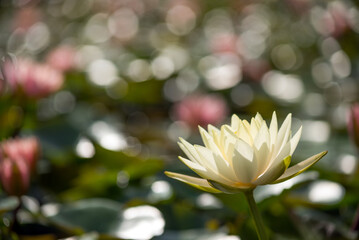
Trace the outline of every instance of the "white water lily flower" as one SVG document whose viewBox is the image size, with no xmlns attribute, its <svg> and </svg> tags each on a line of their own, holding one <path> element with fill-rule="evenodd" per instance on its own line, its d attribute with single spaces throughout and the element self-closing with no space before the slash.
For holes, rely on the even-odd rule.
<svg viewBox="0 0 359 240">
<path fill-rule="evenodd" d="M 192 145 L 180 137 L 179 145 L 189 159 L 179 157 L 181 161 L 198 174 L 201 178 L 170 172 L 165 173 L 170 177 L 182 181 L 188 184 L 205 191 L 217 193 L 221 192 L 232 193 L 240 192 L 253 189 L 259 185 L 278 183 L 289 179 L 299 174 L 307 169 L 321 159 L 327 152 L 322 152 L 311 157 L 289 168 L 292 155 L 300 139 L 302 128 L 300 128 L 292 138 L 291 133 L 291 113 L 287 116 L 279 130 L 275 112 L 274 111 L 269 128 L 259 113 L 249 122 L 245 120 L 241 120 L 238 116 L 233 115 L 231 121 L 231 125 L 223 125 L 220 130 L 210 125 L 207 131 L 199 127 L 200 132 L 205 146 Z"/>
</svg>

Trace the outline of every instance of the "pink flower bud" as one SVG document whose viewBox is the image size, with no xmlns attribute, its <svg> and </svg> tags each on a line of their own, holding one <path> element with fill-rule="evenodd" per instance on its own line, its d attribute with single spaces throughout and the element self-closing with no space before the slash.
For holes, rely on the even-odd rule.
<svg viewBox="0 0 359 240">
<path fill-rule="evenodd" d="M 217 124 L 224 120 L 228 112 L 228 110 L 225 102 L 220 96 L 214 95 L 194 95 L 186 98 L 174 106 L 175 116 L 181 121 L 185 122 L 189 126 L 196 129 L 198 125 L 206 127 L 209 124 Z"/>
<path fill-rule="evenodd" d="M 1 159 L 0 166 L 0 178 L 4 191 L 9 195 L 21 196 L 26 193 L 29 187 L 30 179 L 30 174 L 29 167 L 24 160 L 17 159 L 19 160 L 14 160 L 7 158 Z"/>
<path fill-rule="evenodd" d="M 31 137 L 27 138 L 20 138 L 8 140 L 4 142 L 1 145 L 3 153 L 4 151 L 5 156 L 11 159 L 24 159 L 29 166 L 31 171 L 34 172 L 36 168 L 37 158 L 38 160 L 40 150 L 40 146 L 38 140 L 34 137 Z"/>
<path fill-rule="evenodd" d="M 359 104 L 357 103 L 351 107 L 349 115 L 347 128 L 350 136 L 357 148 L 359 148 Z"/>
<path fill-rule="evenodd" d="M 19 196 L 25 194 L 29 186 L 31 173 L 35 172 L 36 164 L 39 154 L 39 145 L 38 140 L 34 137 L 29 138 L 21 138 L 13 139 L 5 141 L 0 144 L 0 179 L 3 187 L 6 192 L 10 195 L 15 195 Z"/>
<path fill-rule="evenodd" d="M 4 78 L 8 85 L 10 89 L 13 93 L 19 93 L 24 95 L 30 98 L 38 98 L 45 97 L 54 92 L 58 90 L 62 86 L 63 82 L 63 76 L 61 72 L 57 70 L 46 64 L 40 64 L 24 59 L 20 59 L 14 63 L 7 60 L 4 64 Z"/>
</svg>

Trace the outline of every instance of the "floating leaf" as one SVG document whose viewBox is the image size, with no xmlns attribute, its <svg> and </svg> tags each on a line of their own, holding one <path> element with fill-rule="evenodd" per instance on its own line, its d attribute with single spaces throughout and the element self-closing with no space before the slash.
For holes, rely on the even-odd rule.
<svg viewBox="0 0 359 240">
<path fill-rule="evenodd" d="M 0 214 L 2 214 L 6 212 L 14 210 L 19 204 L 19 202 L 18 198 L 14 197 L 6 197 L 8 198 L 0 199 Z"/>
<path fill-rule="evenodd" d="M 150 206 L 141 206 L 123 209 L 121 204 L 107 199 L 86 199 L 55 208 L 45 205 L 43 209 L 44 214 L 52 221 L 57 224 L 66 228 L 75 230 L 77 229 L 81 229 L 85 232 L 96 232 L 126 239 L 150 239 L 154 236 L 159 235 L 163 233 L 165 223 L 161 213 L 158 209 Z"/>
</svg>

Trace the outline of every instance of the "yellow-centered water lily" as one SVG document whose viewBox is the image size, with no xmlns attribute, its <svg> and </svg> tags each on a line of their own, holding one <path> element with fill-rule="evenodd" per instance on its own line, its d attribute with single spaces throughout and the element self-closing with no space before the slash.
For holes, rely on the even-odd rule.
<svg viewBox="0 0 359 240">
<path fill-rule="evenodd" d="M 231 125 L 224 125 L 219 129 L 209 125 L 207 131 L 200 127 L 199 128 L 200 133 L 205 146 L 193 145 L 181 138 L 178 144 L 188 158 L 179 157 L 179 159 L 201 177 L 201 178 L 170 172 L 165 173 L 170 177 L 179 180 L 202 190 L 215 193 L 223 192 L 228 193 L 235 193 L 254 189 L 259 185 L 272 184 L 281 182 L 289 179 L 299 174 L 307 169 L 321 159 L 327 152 L 325 151 L 315 155 L 293 166 L 289 167 L 291 161 L 291 157 L 298 144 L 302 131 L 301 127 L 292 137 L 291 130 L 291 113 L 287 116 L 279 130 L 277 120 L 276 114 L 274 111 L 269 128 L 259 113 L 249 122 L 245 120 L 241 120 L 237 115 L 233 115 L 231 121 Z"/>
</svg>

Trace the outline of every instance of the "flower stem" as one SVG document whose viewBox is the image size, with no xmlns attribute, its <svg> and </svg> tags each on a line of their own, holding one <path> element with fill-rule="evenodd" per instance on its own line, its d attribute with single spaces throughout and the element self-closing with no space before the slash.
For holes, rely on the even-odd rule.
<svg viewBox="0 0 359 240">
<path fill-rule="evenodd" d="M 244 192 L 245 196 L 250 208 L 250 211 L 255 223 L 256 230 L 259 240 L 266 240 L 268 239 L 266 234 L 264 225 L 257 206 L 254 199 L 253 194 L 253 190 L 248 191 Z"/>
</svg>

